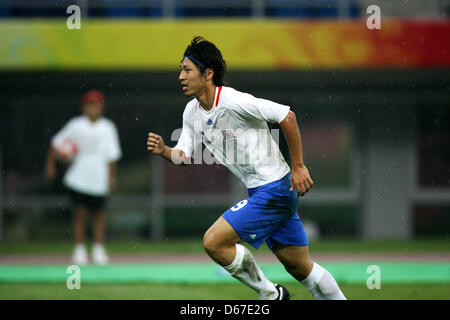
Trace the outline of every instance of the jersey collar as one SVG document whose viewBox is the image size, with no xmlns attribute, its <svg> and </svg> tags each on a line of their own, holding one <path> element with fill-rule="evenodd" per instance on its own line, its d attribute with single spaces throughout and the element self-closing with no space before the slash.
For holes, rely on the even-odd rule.
<svg viewBox="0 0 450 320">
<path fill-rule="evenodd" d="M 216 86 L 215 95 L 213 106 L 213 108 L 218 106 L 219 100 L 220 100 L 220 96 L 222 88 L 222 86 L 218 86 L 217 88 Z"/>
<path fill-rule="evenodd" d="M 221 90 L 222 90 L 222 86 L 217 86 L 215 90 L 215 95 L 213 103 L 213 107 L 208 111 L 207 111 L 204 109 L 202 107 L 199 101 L 197 99 L 198 107 L 201 109 L 205 112 L 208 113 L 215 109 L 214 108 L 218 107 L 219 102 L 220 98 Z"/>
</svg>

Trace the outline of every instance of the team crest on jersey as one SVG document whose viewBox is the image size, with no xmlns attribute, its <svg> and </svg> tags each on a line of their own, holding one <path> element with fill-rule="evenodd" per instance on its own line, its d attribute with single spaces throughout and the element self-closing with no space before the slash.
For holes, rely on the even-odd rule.
<svg viewBox="0 0 450 320">
<path fill-rule="evenodd" d="M 212 125 L 213 123 L 214 122 L 210 119 L 208 119 L 207 124 L 208 125 Z"/>
<path fill-rule="evenodd" d="M 224 138 L 228 140 L 236 138 L 235 137 L 235 136 L 232 131 L 231 129 L 224 129 L 226 130 L 222 130 L 222 134 Z"/>
</svg>

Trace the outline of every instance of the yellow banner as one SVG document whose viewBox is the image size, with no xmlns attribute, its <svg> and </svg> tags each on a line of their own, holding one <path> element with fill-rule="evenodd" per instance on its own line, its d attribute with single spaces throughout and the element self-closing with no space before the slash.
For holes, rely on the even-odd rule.
<svg viewBox="0 0 450 320">
<path fill-rule="evenodd" d="M 421 60 L 424 37 L 420 37 L 421 27 L 413 26 L 414 34 L 408 34 L 408 29 L 411 24 L 396 22 L 384 23 L 381 30 L 367 30 L 365 21 L 343 22 L 320 22 L 225 20 L 197 20 L 189 21 L 149 20 L 94 20 L 82 21 L 80 30 L 68 30 L 65 20 L 2 20 L 0 24 L 0 69 L 54 69 L 58 70 L 79 69 L 172 69 L 177 68 L 185 48 L 195 35 L 200 35 L 215 43 L 221 51 L 230 69 L 294 69 L 317 68 L 341 68 L 391 66 L 411 66 L 428 64 Z M 438 61 L 437 65 L 449 65 L 448 58 Z M 449 27 L 448 23 L 438 28 L 448 32 Z"/>
</svg>

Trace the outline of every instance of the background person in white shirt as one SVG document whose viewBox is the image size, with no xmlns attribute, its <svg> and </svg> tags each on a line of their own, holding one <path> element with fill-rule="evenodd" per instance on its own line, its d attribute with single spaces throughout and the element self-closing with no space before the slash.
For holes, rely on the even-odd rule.
<svg viewBox="0 0 450 320">
<path fill-rule="evenodd" d="M 288 107 L 223 86 L 223 80 L 226 69 L 226 65 L 218 48 L 212 43 L 200 37 L 195 37 L 186 48 L 180 64 L 180 72 L 179 79 L 185 95 L 195 97 L 187 105 L 183 114 L 183 126 L 180 138 L 176 146 L 172 148 L 166 146 L 161 136 L 150 131 L 147 142 L 148 150 L 176 164 L 189 164 L 199 143 L 203 143 L 219 162 L 228 167 L 248 188 L 249 196 L 226 211 L 206 232 L 203 238 L 203 245 L 208 255 L 234 277 L 257 292 L 261 300 L 288 300 L 290 296 L 286 288 L 268 280 L 257 264 L 251 252 L 239 243 L 244 241 L 257 248 L 265 242 L 290 274 L 305 286 L 308 291 L 318 299 L 345 299 L 335 280 L 329 272 L 309 258 L 308 241 L 298 211 L 298 195 L 302 196 L 312 187 L 313 182 L 303 161 L 301 138 L 295 115 Z M 288 167 L 275 142 L 270 138 L 267 122 L 280 124 L 288 143 L 292 165 L 292 170 Z"/>
<path fill-rule="evenodd" d="M 85 221 L 90 210 L 93 215 L 93 222 L 94 244 L 92 250 L 92 261 L 97 264 L 107 264 L 109 260 L 104 247 L 104 243 L 106 224 L 104 210 L 109 193 L 116 185 L 116 162 L 121 158 L 121 150 L 117 130 L 113 122 L 103 117 L 104 105 L 104 98 L 101 92 L 92 89 L 82 95 L 82 107 L 83 115 L 72 118 L 52 139 L 46 162 L 46 177 L 52 181 L 56 175 L 56 166 L 55 162 L 59 147 L 65 140 L 76 144 L 78 151 L 66 171 L 63 182 L 68 191 L 74 207 L 74 222 L 73 227 L 74 231 L 75 249 L 73 255 L 73 262 L 80 265 L 88 264 L 88 255 L 85 243 Z"/>
</svg>

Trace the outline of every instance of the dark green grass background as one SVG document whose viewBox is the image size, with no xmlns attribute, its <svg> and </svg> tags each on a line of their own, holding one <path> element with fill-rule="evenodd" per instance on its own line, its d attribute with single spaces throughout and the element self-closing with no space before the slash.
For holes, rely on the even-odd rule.
<svg viewBox="0 0 450 320">
<path fill-rule="evenodd" d="M 239 284 L 188 285 L 168 284 L 138 284 L 134 283 L 126 284 L 93 284 L 81 285 L 81 289 L 68 290 L 64 284 L 0 284 L 0 299 L 104 299 L 143 299 L 176 300 L 180 299 L 193 300 L 247 300 L 258 299 L 257 294 L 246 286 Z M 446 284 L 419 284 L 381 285 L 381 289 L 369 290 L 364 284 L 358 285 L 340 284 L 341 289 L 348 299 L 396 299 L 400 300 L 407 299 L 449 299 L 450 285 Z M 302 285 L 294 283 L 284 283 L 291 293 L 293 300 L 307 300 L 314 299 Z"/>
<path fill-rule="evenodd" d="M 409 241 L 401 240 L 385 240 L 381 241 L 367 240 L 360 240 L 349 238 L 329 238 L 318 241 L 310 242 L 309 249 L 310 253 L 401 253 L 437 253 L 450 254 L 450 237 L 441 237 L 439 238 L 434 238 L 414 239 Z M 196 253 L 205 254 L 202 245 L 201 237 L 192 239 L 175 239 L 167 238 L 163 241 L 140 241 L 110 242 L 106 244 L 107 249 L 110 254 L 179 254 Z M 71 254 L 74 245 L 70 242 L 61 242 L 37 242 L 31 243 L 27 242 L 19 243 L 15 242 L 5 243 L 0 246 L 0 255 L 7 254 L 31 254 L 35 255 L 46 254 Z M 248 245 L 251 251 L 259 253 L 270 253 L 270 250 L 263 244 L 257 251 Z"/>
</svg>

